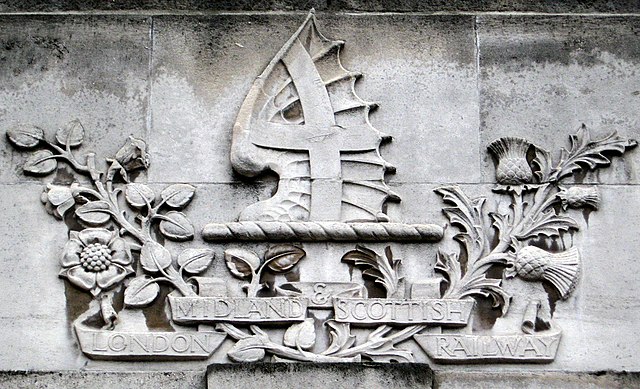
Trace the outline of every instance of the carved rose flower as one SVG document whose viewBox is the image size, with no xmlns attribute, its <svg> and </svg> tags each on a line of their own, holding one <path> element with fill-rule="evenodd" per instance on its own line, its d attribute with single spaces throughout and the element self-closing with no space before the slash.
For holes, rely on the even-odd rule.
<svg viewBox="0 0 640 389">
<path fill-rule="evenodd" d="M 120 150 L 116 153 L 115 160 L 123 167 L 125 171 L 132 171 L 143 168 L 145 169 L 149 167 L 149 155 L 147 152 L 147 145 L 143 140 L 130 136 L 128 139 L 126 144 L 120 148 Z"/>
<path fill-rule="evenodd" d="M 83 289 L 91 292 L 94 296 L 99 294 L 103 289 L 107 289 L 122 281 L 126 276 L 134 272 L 131 266 L 132 260 L 130 249 L 128 243 L 116 233 L 103 228 L 89 228 L 79 232 L 71 231 L 70 239 L 65 246 L 61 262 L 63 269 L 60 273 L 60 277 L 65 277 L 73 284 Z"/>
</svg>

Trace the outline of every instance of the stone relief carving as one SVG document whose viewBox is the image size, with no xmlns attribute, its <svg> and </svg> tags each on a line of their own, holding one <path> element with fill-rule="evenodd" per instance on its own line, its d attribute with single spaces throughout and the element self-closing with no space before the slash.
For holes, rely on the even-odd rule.
<svg viewBox="0 0 640 389">
<path fill-rule="evenodd" d="M 184 212 L 195 195 L 195 186 L 175 183 L 160 190 L 134 180 L 137 171 L 150 167 L 146 142 L 131 136 L 113 158 L 98 159 L 93 152 L 77 158 L 86 132 L 77 119 L 51 136 L 40 128 L 24 125 L 6 131 L 13 146 L 32 153 L 23 166 L 24 174 L 49 175 L 63 162 L 79 175 L 69 184 L 47 184 L 41 198 L 46 210 L 58 219 L 73 220 L 60 259 L 61 277 L 93 298 L 87 310 L 72 323 L 82 352 L 92 359 L 133 360 L 190 360 L 211 358 L 227 337 L 235 342 L 224 353 L 235 362 L 278 361 L 355 362 L 365 359 L 380 362 L 426 362 L 402 344 L 415 341 L 437 363 L 551 362 L 561 341 L 561 329 L 554 321 L 550 300 L 568 298 L 577 287 L 581 269 L 580 252 L 575 246 L 553 251 L 539 243 L 580 227 L 566 212 L 570 208 L 599 208 L 600 197 L 596 186 L 561 185 L 562 181 L 580 170 L 607 167 L 612 154 L 622 154 L 637 143 L 614 134 L 594 141 L 585 127 L 580 128 L 555 164 L 549 152 L 521 138 L 500 138 L 488 146 L 496 161 L 495 209 L 486 210 L 487 197 L 471 198 L 458 186 L 443 186 L 435 190 L 446 205 L 442 210 L 457 233 L 454 237 L 461 247 L 459 252 L 438 251 L 435 269 L 441 276 L 407 284 L 402 277 L 411 272 L 394 253 L 401 242 L 430 244 L 443 238 L 443 227 L 431 224 L 410 225 L 391 221 L 383 211 L 386 200 L 400 201 L 383 179 L 393 168 L 381 157 L 379 145 L 389 138 L 372 127 L 367 116 L 375 105 L 358 98 L 353 87 L 360 75 L 343 68 L 338 57 L 344 42 L 328 40 L 318 31 L 313 11 L 252 85 L 234 125 L 231 158 L 235 170 L 250 177 L 270 169 L 280 176 L 276 195 L 246 208 L 236 222 L 205 225 L 201 235 L 211 246 L 177 250 L 166 241 L 187 242 L 196 236 L 196 228 Z M 335 268 L 345 267 L 378 285 L 383 294 L 372 296 L 364 282 L 277 280 L 276 275 L 288 276 L 313 259 L 304 248 L 307 242 L 352 242 L 356 244 L 330 261 Z M 478 299 L 490 299 L 499 314 L 491 330 L 474 334 L 472 327 Z M 167 308 L 167 331 L 149 330 L 136 313 L 149 305 Z M 223 261 L 229 273 L 211 274 L 213 260 Z M 363 242 L 389 242 L 382 250 L 365 246 Z M 242 295 L 230 291 L 233 280 L 241 282 Z M 159 284 L 168 285 L 171 291 L 165 299 Z"/>
</svg>

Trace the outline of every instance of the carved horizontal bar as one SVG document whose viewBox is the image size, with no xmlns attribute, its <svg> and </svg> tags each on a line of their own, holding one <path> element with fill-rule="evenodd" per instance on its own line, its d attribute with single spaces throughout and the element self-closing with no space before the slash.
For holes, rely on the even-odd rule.
<svg viewBox="0 0 640 389">
<path fill-rule="evenodd" d="M 441 240 L 443 236 L 443 229 L 440 225 L 429 224 L 375 223 L 309 222 L 265 222 L 241 221 L 243 222 L 219 223 L 212 223 L 205 226 L 202 233 L 203 239 L 216 242 L 223 241 L 271 241 L 290 240 L 310 242 L 340 241 L 349 242 L 375 241 L 384 242 L 436 242 Z"/>
<path fill-rule="evenodd" d="M 377 324 L 432 324 L 454 326 L 463 326 L 467 324 L 474 305 L 474 300 L 434 299 L 415 300 L 399 299 L 352 299 L 334 298 L 335 321 L 358 325 Z"/>
<path fill-rule="evenodd" d="M 178 297 L 168 296 L 173 320 L 179 323 L 285 323 L 305 321 L 308 304 L 308 300 L 304 298 L 278 297 L 270 298 L 217 297 Z"/>
<path fill-rule="evenodd" d="M 562 333 L 558 330 L 542 334 L 484 335 L 448 334 L 420 334 L 413 336 L 419 345 L 425 350 L 429 357 L 438 362 L 443 363 L 506 362 L 519 362 L 548 363 L 554 360 Z"/>
<path fill-rule="evenodd" d="M 90 329 L 80 326 L 74 326 L 83 353 L 92 359 L 105 360 L 151 360 L 155 361 L 164 360 L 203 360 L 209 358 L 220 345 L 226 337 L 226 333 L 213 331 L 201 332 L 130 332 L 99 330 Z"/>
</svg>

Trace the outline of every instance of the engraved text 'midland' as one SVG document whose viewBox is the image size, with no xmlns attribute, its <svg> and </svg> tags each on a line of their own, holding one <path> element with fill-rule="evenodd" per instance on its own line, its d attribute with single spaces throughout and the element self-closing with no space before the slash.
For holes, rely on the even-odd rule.
<svg viewBox="0 0 640 389">
<path fill-rule="evenodd" d="M 436 299 L 414 300 L 392 299 L 350 299 L 334 298 L 335 321 L 357 324 L 376 324 L 380 323 L 399 324 L 427 324 L 450 325 L 466 325 L 474 304 L 473 300 L 454 300 Z"/>
<path fill-rule="evenodd" d="M 303 321 L 306 316 L 308 301 L 302 298 L 251 298 L 217 297 L 169 297 L 173 319 L 177 322 L 184 323 L 203 323 L 207 322 L 214 323 L 218 322 L 241 323 L 268 322 L 274 323 L 295 322 Z"/>
</svg>

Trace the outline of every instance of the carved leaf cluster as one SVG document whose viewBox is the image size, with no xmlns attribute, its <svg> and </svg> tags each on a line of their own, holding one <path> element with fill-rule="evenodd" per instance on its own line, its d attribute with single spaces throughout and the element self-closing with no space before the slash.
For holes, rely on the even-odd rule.
<svg viewBox="0 0 640 389">
<path fill-rule="evenodd" d="M 384 287 L 388 297 L 395 295 L 398 290 L 398 285 L 401 278 L 398 274 L 401 260 L 393 258 L 393 255 L 390 246 L 386 247 L 384 257 L 369 249 L 361 245 L 357 245 L 355 250 L 349 251 L 342 257 L 342 261 L 351 263 L 355 266 L 364 268 L 363 276 L 373 279 L 377 283 Z"/>
</svg>

